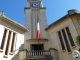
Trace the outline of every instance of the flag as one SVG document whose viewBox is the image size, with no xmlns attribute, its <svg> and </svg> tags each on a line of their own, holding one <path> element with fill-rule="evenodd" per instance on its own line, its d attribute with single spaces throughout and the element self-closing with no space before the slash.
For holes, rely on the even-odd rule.
<svg viewBox="0 0 80 60">
<path fill-rule="evenodd" d="M 36 37 L 37 40 L 40 39 L 40 27 L 39 22 L 39 18 L 37 18 L 37 26 Z"/>
</svg>

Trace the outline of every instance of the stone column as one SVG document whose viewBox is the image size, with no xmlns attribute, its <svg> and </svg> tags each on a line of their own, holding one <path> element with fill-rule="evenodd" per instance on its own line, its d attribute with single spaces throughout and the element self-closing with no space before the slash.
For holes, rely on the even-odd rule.
<svg viewBox="0 0 80 60">
<path fill-rule="evenodd" d="M 9 33 L 9 30 L 7 30 L 5 41 L 3 49 L 5 50 L 6 48 L 7 41 Z"/>
<path fill-rule="evenodd" d="M 12 42 L 13 32 L 11 32 L 10 42 L 9 49 L 10 54 L 11 54 L 10 49 L 11 51 L 11 46 Z"/>
</svg>

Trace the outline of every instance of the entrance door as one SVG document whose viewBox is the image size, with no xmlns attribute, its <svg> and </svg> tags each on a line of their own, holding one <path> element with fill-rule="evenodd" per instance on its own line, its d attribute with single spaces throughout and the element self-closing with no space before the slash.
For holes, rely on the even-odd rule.
<svg viewBox="0 0 80 60">
<path fill-rule="evenodd" d="M 31 50 L 35 50 L 33 51 L 40 50 L 44 50 L 44 48 L 43 44 L 32 44 L 31 46 Z"/>
</svg>

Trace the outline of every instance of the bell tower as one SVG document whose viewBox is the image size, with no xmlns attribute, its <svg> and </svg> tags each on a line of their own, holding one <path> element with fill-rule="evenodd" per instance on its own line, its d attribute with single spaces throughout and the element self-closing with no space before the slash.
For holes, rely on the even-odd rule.
<svg viewBox="0 0 80 60">
<path fill-rule="evenodd" d="M 30 39 L 36 39 L 37 23 L 37 19 L 39 19 L 40 29 L 40 39 L 48 39 L 48 35 L 46 31 L 45 32 L 45 28 L 47 28 L 48 24 L 47 26 L 46 13 L 46 9 L 47 8 L 43 7 L 42 2 L 42 0 L 27 0 L 28 4 L 26 8 L 24 9 L 25 11 L 25 26 L 28 30 L 29 28 L 29 34 L 28 32 L 29 38 Z"/>
</svg>

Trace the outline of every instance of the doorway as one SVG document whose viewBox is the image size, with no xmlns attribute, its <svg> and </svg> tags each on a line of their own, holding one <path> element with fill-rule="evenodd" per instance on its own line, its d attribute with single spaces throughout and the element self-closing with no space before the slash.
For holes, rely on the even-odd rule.
<svg viewBox="0 0 80 60">
<path fill-rule="evenodd" d="M 31 50 L 35 51 L 40 50 L 44 50 L 44 48 L 43 44 L 31 44 Z"/>
</svg>

